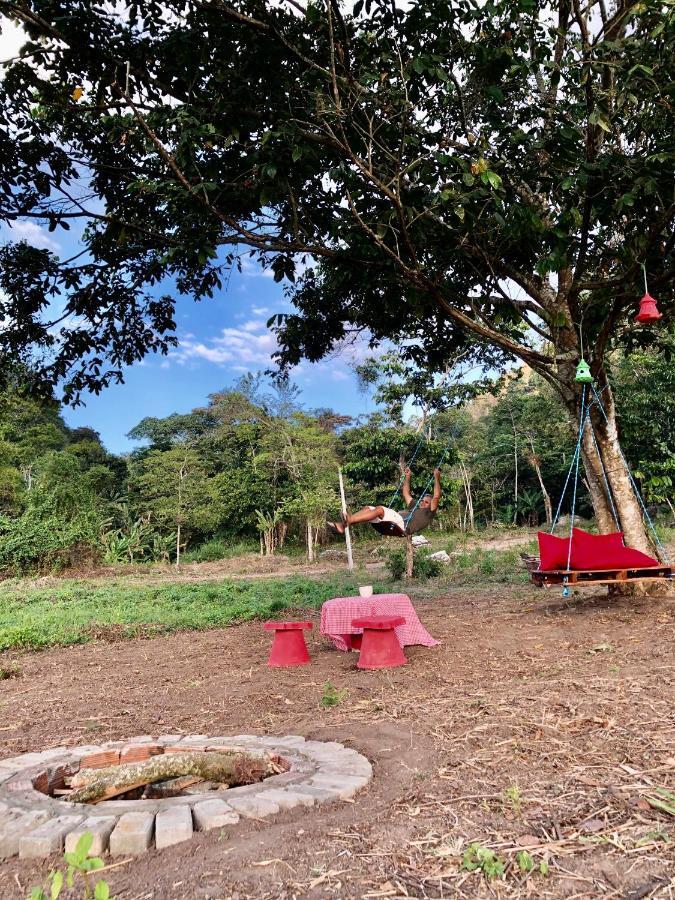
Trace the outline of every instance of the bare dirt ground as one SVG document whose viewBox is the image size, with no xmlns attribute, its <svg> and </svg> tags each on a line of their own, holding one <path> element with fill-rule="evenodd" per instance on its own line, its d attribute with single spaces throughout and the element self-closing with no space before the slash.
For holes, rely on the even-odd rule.
<svg viewBox="0 0 675 900">
<path fill-rule="evenodd" d="M 271 670 L 265 666 L 269 637 L 257 622 L 220 630 L 13 655 L 22 675 L 0 683 L 0 757 L 53 746 L 169 732 L 302 734 L 315 739 L 339 740 L 367 755 L 374 765 L 374 781 L 352 802 L 281 814 L 272 820 L 243 822 L 235 828 L 196 836 L 191 842 L 127 862 L 104 873 L 117 900 L 168 898 L 235 898 L 562 897 L 646 898 L 675 896 L 675 818 L 650 806 L 657 787 L 675 791 L 675 601 L 671 598 L 609 598 L 599 595 L 570 598 L 524 586 L 459 588 L 431 600 L 412 594 L 422 621 L 442 644 L 434 649 L 407 648 L 408 666 L 369 674 L 355 669 L 356 655 L 339 653 L 318 632 L 318 615 L 309 642 L 312 664 L 301 669 Z M 59 860 L 39 864 L 15 861 L 0 863 L 0 898 L 23 898 Z M 460 866 L 470 841 L 493 849 L 506 864 L 506 878 L 491 881 Z M 321 708 L 322 689 L 327 681 L 347 692 L 338 707 Z M 536 866 L 529 875 L 518 870 L 515 855 L 526 847 Z M 548 876 L 539 872 L 540 861 L 548 863 Z"/>
</svg>

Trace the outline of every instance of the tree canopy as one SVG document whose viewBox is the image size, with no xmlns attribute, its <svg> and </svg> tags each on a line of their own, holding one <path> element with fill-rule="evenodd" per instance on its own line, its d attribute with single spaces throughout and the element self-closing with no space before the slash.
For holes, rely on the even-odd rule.
<svg viewBox="0 0 675 900">
<path fill-rule="evenodd" d="M 503 0 L 475 5 L 471 0 L 419 0 L 401 7 L 386 0 L 359 0 L 348 10 L 333 0 L 268 4 L 258 0 L 169 0 L 109 7 L 94 4 L 3 0 L 2 11 L 22 24 L 31 38 L 0 82 L 0 216 L 8 222 L 28 217 L 56 229 L 84 223 L 85 253 L 68 261 L 21 243 L 0 252 L 0 342 L 6 356 L 33 357 L 43 378 L 64 381 L 67 399 L 122 377 L 122 367 L 151 350 L 166 351 L 173 341 L 175 290 L 200 298 L 217 291 L 224 273 L 247 251 L 293 283 L 301 260 L 309 267 L 290 290 L 296 312 L 278 318 L 282 365 L 319 357 L 355 330 L 367 330 L 372 340 L 405 340 L 405 353 L 438 368 L 466 346 L 495 366 L 516 356 L 534 367 L 571 401 L 571 372 L 579 354 L 581 329 L 596 372 L 642 290 L 641 263 L 646 263 L 652 289 L 672 309 L 673 243 L 675 20 L 672 0 L 636 2 Z"/>
</svg>

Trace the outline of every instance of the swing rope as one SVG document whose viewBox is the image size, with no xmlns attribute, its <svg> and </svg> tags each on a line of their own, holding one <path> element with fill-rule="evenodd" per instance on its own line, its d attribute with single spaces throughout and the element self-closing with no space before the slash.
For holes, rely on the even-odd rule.
<svg viewBox="0 0 675 900">
<path fill-rule="evenodd" d="M 589 410 L 586 405 L 586 386 L 584 383 L 582 394 L 582 399 L 579 434 L 575 454 L 575 475 L 573 487 L 573 494 L 570 519 L 570 538 L 568 548 L 567 570 L 570 571 L 572 549 L 573 529 L 574 523 L 578 481 L 578 475 L 582 441 L 586 424 L 586 420 L 589 415 Z"/>
<path fill-rule="evenodd" d="M 655 544 L 658 548 L 665 563 L 669 565 L 669 555 L 660 540 L 654 524 L 650 516 L 622 449 L 619 445 L 619 453 L 629 478 L 633 491 L 640 506 L 645 519 L 653 536 Z M 605 422 L 609 427 L 609 423 L 603 406 L 594 385 L 591 385 L 595 397 Z"/>
<path fill-rule="evenodd" d="M 580 454 L 586 415 L 585 407 L 586 393 L 586 386 L 584 383 L 582 394 L 582 407 L 579 422 L 578 438 L 567 475 L 563 489 L 552 525 L 549 533 L 553 534 L 561 513 L 562 506 L 575 464 L 578 472 L 578 458 Z M 575 496 L 576 494 L 576 484 L 575 486 Z"/>
</svg>

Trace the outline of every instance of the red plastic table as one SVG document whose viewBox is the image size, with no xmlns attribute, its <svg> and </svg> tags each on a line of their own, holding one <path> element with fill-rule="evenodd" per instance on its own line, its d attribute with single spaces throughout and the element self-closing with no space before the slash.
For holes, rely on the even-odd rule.
<svg viewBox="0 0 675 900">
<path fill-rule="evenodd" d="M 371 616 L 353 619 L 353 627 L 363 629 L 361 649 L 357 667 L 361 669 L 380 669 L 404 665 L 407 661 L 396 635 L 394 629 L 405 624 L 405 618 L 398 616 Z"/>
<path fill-rule="evenodd" d="M 409 597 L 404 594 L 378 594 L 368 598 L 357 596 L 333 598 L 322 605 L 320 632 L 331 639 L 336 648 L 343 651 L 358 649 L 362 630 L 353 625 L 353 619 L 368 616 L 401 616 L 406 623 L 396 627 L 395 632 L 401 646 L 418 645 L 432 647 L 439 644 L 421 623 Z"/>
<path fill-rule="evenodd" d="M 310 660 L 303 633 L 305 629 L 312 629 L 312 623 L 308 621 L 292 622 L 264 622 L 264 628 L 275 632 L 267 665 L 273 667 L 287 667 L 308 664 Z"/>
</svg>

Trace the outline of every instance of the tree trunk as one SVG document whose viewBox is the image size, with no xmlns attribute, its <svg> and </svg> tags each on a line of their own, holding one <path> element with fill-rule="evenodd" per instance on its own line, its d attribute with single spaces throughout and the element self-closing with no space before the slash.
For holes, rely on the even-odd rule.
<svg viewBox="0 0 675 900">
<path fill-rule="evenodd" d="M 550 496 L 545 486 L 542 475 L 539 459 L 536 453 L 533 439 L 530 437 L 531 454 L 530 461 L 536 473 L 539 482 L 545 508 L 546 524 L 550 529 L 553 519 L 552 506 Z"/>
<path fill-rule="evenodd" d="M 406 535 L 406 565 L 405 576 L 408 580 L 413 577 L 414 558 L 414 549 L 411 535 Z"/>
<path fill-rule="evenodd" d="M 518 492 L 519 488 L 518 481 L 519 477 L 518 460 L 518 448 L 517 437 L 514 425 L 514 516 L 513 523 L 515 527 L 517 524 L 519 500 L 519 496 Z"/>
<path fill-rule="evenodd" d="M 470 530 L 473 533 L 475 525 L 471 481 L 471 476 L 463 461 L 460 460 L 460 469 L 462 477 L 466 500 L 465 516 L 464 521 L 464 531 Z"/>
<path fill-rule="evenodd" d="M 308 520 L 306 534 L 307 532 L 307 539 L 308 561 L 313 563 L 314 559 L 314 551 L 313 542 L 312 525 Z"/>
<path fill-rule="evenodd" d="M 67 798 L 70 802 L 87 803 L 97 803 L 138 787 L 171 778 L 192 775 L 207 781 L 236 785 L 256 783 L 281 770 L 273 755 L 257 757 L 240 750 L 226 750 L 206 753 L 184 752 L 156 756 L 136 764 L 108 767 L 97 770 L 83 770 L 73 777 L 71 784 L 75 789 Z"/>
<path fill-rule="evenodd" d="M 181 537 L 181 524 L 179 521 L 177 524 L 176 553 L 176 568 L 179 568 L 180 564 Z"/>
</svg>

